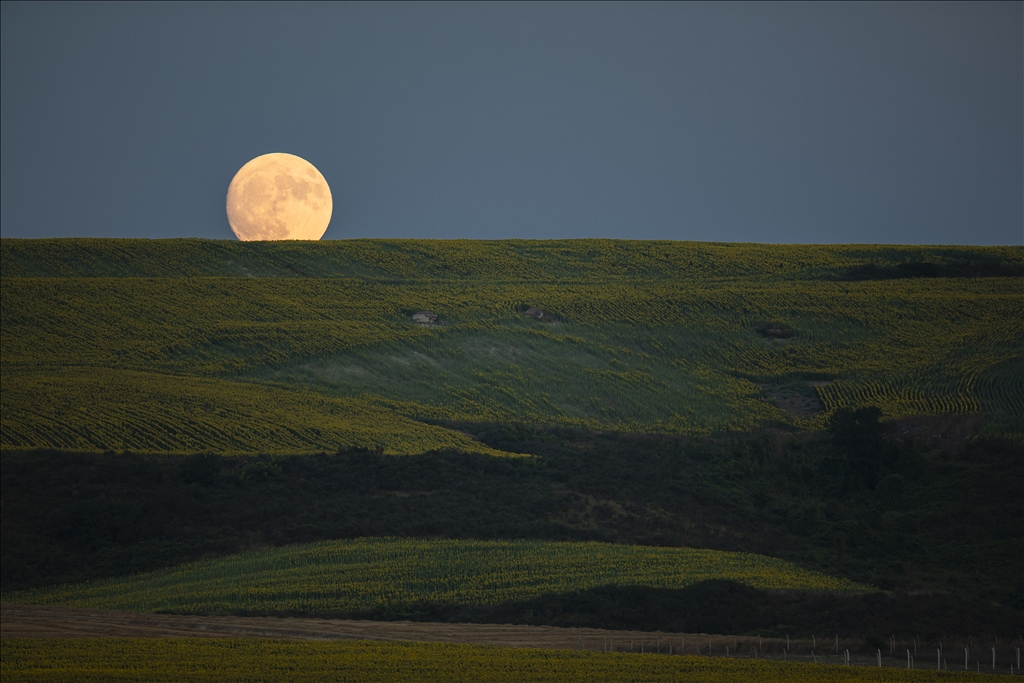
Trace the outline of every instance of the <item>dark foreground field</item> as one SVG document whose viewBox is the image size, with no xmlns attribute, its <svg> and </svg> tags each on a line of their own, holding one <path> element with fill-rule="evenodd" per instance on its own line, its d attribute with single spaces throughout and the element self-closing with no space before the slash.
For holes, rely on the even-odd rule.
<svg viewBox="0 0 1024 683">
<path fill-rule="evenodd" d="M 0 607 L 0 636 L 4 639 L 45 638 L 188 638 L 192 639 L 365 640 L 393 642 L 456 643 L 535 649 L 633 653 L 668 656 L 695 655 L 713 659 L 732 658 L 842 665 L 848 662 L 855 667 L 878 667 L 877 649 L 862 641 L 821 636 L 814 639 L 768 638 L 701 633 L 682 633 L 518 625 L 264 617 L 207 616 L 129 613 L 125 612 L 3 603 Z M 986 640 L 926 642 L 917 639 L 886 644 L 880 665 L 905 670 L 909 650 L 914 670 L 928 670 L 945 669 L 953 658 L 953 669 L 960 669 L 964 647 L 968 648 L 970 670 L 986 673 L 1007 673 L 1017 654 L 1013 643 Z M 992 646 L 997 650 L 996 670 L 992 670 L 990 657 L 981 671 L 979 658 L 988 657 Z"/>
</svg>

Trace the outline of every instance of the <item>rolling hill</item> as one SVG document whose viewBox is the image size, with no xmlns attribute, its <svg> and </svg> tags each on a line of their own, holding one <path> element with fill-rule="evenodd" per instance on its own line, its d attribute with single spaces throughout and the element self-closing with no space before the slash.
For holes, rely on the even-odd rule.
<svg viewBox="0 0 1024 683">
<path fill-rule="evenodd" d="M 358 241 L 261 244 L 191 240 L 3 240 L 2 245 L 2 447 L 144 452 L 307 453 L 357 446 L 410 454 L 441 448 L 479 449 L 460 435 L 410 421 L 506 422 L 634 432 L 711 435 L 769 427 L 803 431 L 823 428 L 830 414 L 840 407 L 878 406 L 889 419 L 920 414 L 987 413 L 989 432 L 1020 437 L 1024 410 L 1024 303 L 1019 296 L 1024 250 L 1013 248 L 818 247 L 603 241 L 525 242 Z M 439 316 L 434 324 L 417 324 L 410 316 L 421 309 Z"/>
<path fill-rule="evenodd" d="M 775 594 L 724 570 L 701 576 L 700 588 L 645 570 L 633 578 L 601 573 L 594 557 L 551 570 L 573 579 L 495 598 L 385 604 L 325 603 L 323 610 L 364 617 L 663 627 L 704 627 L 768 633 L 779 627 L 842 629 L 868 636 L 974 627 L 1007 634 L 1024 608 L 1019 576 L 1021 498 L 1016 493 L 1024 434 L 1024 248 L 739 245 L 678 242 L 358 240 L 315 243 L 247 243 L 198 240 L 4 240 L 0 241 L 0 441 L 3 469 L 3 589 L 72 602 L 98 584 L 127 587 L 141 571 L 156 577 L 243 562 L 225 574 L 242 582 L 271 580 L 237 558 L 263 552 L 270 564 L 350 539 L 387 536 L 431 567 L 444 544 L 614 543 L 624 553 L 753 552 L 837 587 L 869 585 L 887 591 L 840 599 Z M 413 562 L 398 551 L 371 563 L 379 574 Z M 299 602 L 268 603 L 270 611 L 313 609 Z"/>
</svg>

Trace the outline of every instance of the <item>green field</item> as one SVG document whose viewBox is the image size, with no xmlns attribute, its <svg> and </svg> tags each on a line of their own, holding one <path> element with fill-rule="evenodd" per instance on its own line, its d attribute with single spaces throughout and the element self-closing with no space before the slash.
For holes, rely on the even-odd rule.
<svg viewBox="0 0 1024 683">
<path fill-rule="evenodd" d="M 224 240 L 0 240 L 0 447 L 3 451 L 3 586 L 20 600 L 133 610 L 342 615 L 369 617 L 628 626 L 655 630 L 669 623 L 748 631 L 887 633 L 1010 633 L 1021 608 L 1016 490 L 1024 423 L 1024 248 L 758 245 L 594 240 L 500 241 L 361 240 L 257 243 Z M 434 324 L 417 324 L 414 312 L 436 313 Z"/>
<path fill-rule="evenodd" d="M 494 452 L 452 431 L 421 422 L 447 420 L 557 425 L 588 429 L 710 435 L 774 425 L 793 430 L 820 429 L 837 407 L 878 405 L 886 416 L 986 412 L 991 432 L 1024 439 L 1024 298 L 1020 296 L 1024 249 L 1012 248 L 730 245 L 676 242 L 359 240 L 312 243 L 248 243 L 195 240 L 2 240 L 0 370 L 4 384 L 0 447 L 153 452 L 308 453 L 361 445 L 391 453 L 419 453 L 441 448 Z M 915 277 L 863 280 L 853 276 L 867 265 L 896 272 L 900 263 L 934 263 L 945 275 L 979 271 L 992 277 Z M 424 308 L 440 315 L 436 325 L 418 326 L 410 315 Z M 522 315 L 532 305 L 550 312 L 545 323 Z M 771 325 L 787 326 L 792 336 L 765 335 Z M 802 395 L 805 407 L 795 411 L 785 398 Z"/>
<path fill-rule="evenodd" d="M 252 552 L 133 576 L 6 595 L 12 601 L 145 612 L 168 611 L 191 613 L 333 613 L 391 609 L 400 613 L 422 605 L 493 605 L 550 593 L 561 593 L 607 585 L 681 588 L 712 579 L 729 580 L 755 588 L 844 592 L 867 591 L 868 587 L 801 568 L 781 560 L 753 554 L 682 548 L 663 548 L 592 543 L 563 543 L 544 541 L 476 541 L 379 538 L 335 541 Z"/>
<path fill-rule="evenodd" d="M 616 681 L 731 683 L 791 681 L 795 683 L 916 682 L 1014 679 L 1006 677 L 979 676 L 973 673 L 786 663 L 762 660 L 688 656 L 684 657 L 557 650 L 536 650 L 441 643 L 386 643 L 366 641 L 305 642 L 262 640 L 136 639 L 6 639 L 0 657 L 0 672 L 6 682 L 104 681 L 303 681 L 413 682 L 426 681 L 537 682 Z"/>
</svg>

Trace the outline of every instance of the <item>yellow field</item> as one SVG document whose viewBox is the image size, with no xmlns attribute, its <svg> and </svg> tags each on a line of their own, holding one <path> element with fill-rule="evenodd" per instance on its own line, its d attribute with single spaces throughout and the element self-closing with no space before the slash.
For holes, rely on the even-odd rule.
<svg viewBox="0 0 1024 683">
<path fill-rule="evenodd" d="M 1007 676 L 979 676 L 972 673 L 848 667 L 690 656 L 668 656 L 552 650 L 536 650 L 439 643 L 386 643 L 366 641 L 305 642 L 261 640 L 122 639 L 5 639 L 0 650 L 0 675 L 6 683 L 73 681 L 77 682 L 242 681 L 280 682 L 333 681 L 405 683 L 447 681 L 500 682 L 610 682 L 777 683 L 915 682 L 985 680 L 1015 680 Z"/>
</svg>

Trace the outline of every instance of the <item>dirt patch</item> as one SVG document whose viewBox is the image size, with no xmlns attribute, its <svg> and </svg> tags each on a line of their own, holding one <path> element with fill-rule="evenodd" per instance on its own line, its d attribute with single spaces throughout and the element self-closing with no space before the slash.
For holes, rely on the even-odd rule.
<svg viewBox="0 0 1024 683">
<path fill-rule="evenodd" d="M 438 315 L 431 311 L 421 310 L 413 313 L 411 316 L 412 321 L 418 324 L 425 325 L 432 325 L 438 323 Z"/>
<path fill-rule="evenodd" d="M 797 336 L 795 330 L 791 327 L 783 323 L 774 322 L 758 325 L 753 330 L 770 341 L 783 341 L 792 339 Z"/>
<path fill-rule="evenodd" d="M 780 409 L 803 419 L 825 410 L 815 390 L 816 386 L 828 385 L 827 383 L 817 382 L 802 382 L 798 383 L 778 384 L 759 384 L 766 398 Z"/>
<path fill-rule="evenodd" d="M 524 316 L 541 322 L 550 323 L 557 322 L 559 318 L 554 314 L 538 307 L 531 307 L 522 312 Z"/>
</svg>

